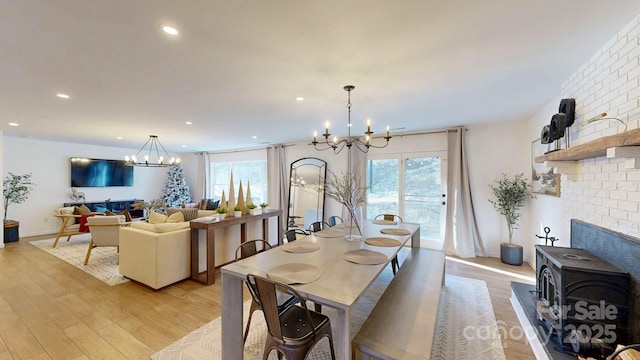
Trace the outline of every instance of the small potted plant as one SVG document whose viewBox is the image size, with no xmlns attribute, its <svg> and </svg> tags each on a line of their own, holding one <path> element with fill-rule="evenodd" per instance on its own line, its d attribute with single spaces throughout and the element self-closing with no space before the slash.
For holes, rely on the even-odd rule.
<svg viewBox="0 0 640 360">
<path fill-rule="evenodd" d="M 241 217 L 242 215 L 242 208 L 239 206 L 235 206 L 234 209 L 234 217 Z"/>
<path fill-rule="evenodd" d="M 518 221 L 520 218 L 520 209 L 526 204 L 527 200 L 535 198 L 532 192 L 532 187 L 522 174 L 514 175 L 513 179 L 508 178 L 506 174 L 502 174 L 501 178 L 495 180 L 495 185 L 489 185 L 493 192 L 495 200 L 489 199 L 499 213 L 505 217 L 509 236 L 509 243 L 501 242 L 501 261 L 507 264 L 514 265 L 521 265 L 523 261 L 523 251 L 522 246 L 512 243 L 513 231 L 518 228 Z"/>
<path fill-rule="evenodd" d="M 4 214 L 3 224 L 4 230 L 4 242 L 11 242 L 19 240 L 19 221 L 7 220 L 7 213 L 9 205 L 13 203 L 18 204 L 22 203 L 27 200 L 31 191 L 35 185 L 31 180 L 31 174 L 17 175 L 9 172 L 3 181 Z"/>
<path fill-rule="evenodd" d="M 218 215 L 219 220 L 223 220 L 225 217 L 228 211 L 226 207 L 218 207 L 216 210 L 216 211 Z"/>
<path fill-rule="evenodd" d="M 268 207 L 268 203 L 261 203 L 260 206 L 261 209 L 264 213 L 264 210 Z"/>
<path fill-rule="evenodd" d="M 257 207 L 255 204 L 251 203 L 250 202 L 247 206 L 247 207 L 249 210 L 249 214 L 251 215 L 255 215 L 255 210 Z"/>
</svg>

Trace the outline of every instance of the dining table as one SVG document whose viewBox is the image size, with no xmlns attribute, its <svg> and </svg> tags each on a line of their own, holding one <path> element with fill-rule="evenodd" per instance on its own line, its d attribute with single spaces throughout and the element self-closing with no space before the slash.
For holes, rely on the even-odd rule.
<svg viewBox="0 0 640 360">
<path fill-rule="evenodd" d="M 303 264 L 318 271 L 319 276 L 312 277 L 310 282 L 289 284 L 308 299 L 323 306 L 335 309 L 336 317 L 331 319 L 337 331 L 332 335 L 337 359 L 351 359 L 351 339 L 356 335 L 352 333 L 351 318 L 354 305 L 396 255 L 402 246 L 420 247 L 420 229 L 419 224 L 401 222 L 395 223 L 382 223 L 369 220 L 362 225 L 363 238 L 359 241 L 349 241 L 344 238 L 344 231 L 340 225 L 311 234 L 303 238 L 227 265 L 221 268 L 222 286 L 222 359 L 243 359 L 243 286 L 247 273 L 268 277 L 272 269 Z M 368 245 L 367 239 L 381 237 L 396 240 L 384 246 Z M 358 257 L 349 256 L 354 254 L 377 255 L 373 257 L 366 257 L 372 264 L 358 263 Z M 393 232 L 403 235 L 388 235 L 389 229 L 405 229 Z M 380 243 L 368 241 L 373 244 Z"/>
</svg>

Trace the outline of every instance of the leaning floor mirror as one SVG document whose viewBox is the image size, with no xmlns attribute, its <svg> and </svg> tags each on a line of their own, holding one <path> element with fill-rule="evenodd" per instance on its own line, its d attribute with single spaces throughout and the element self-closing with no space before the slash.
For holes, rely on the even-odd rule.
<svg viewBox="0 0 640 360">
<path fill-rule="evenodd" d="M 294 228 L 302 228 L 306 230 L 314 222 L 324 220 L 324 213 L 325 193 L 324 188 L 327 166 L 325 161 L 317 158 L 302 158 L 293 162 L 290 167 L 290 179 L 287 220 L 287 226 L 289 229 Z"/>
</svg>

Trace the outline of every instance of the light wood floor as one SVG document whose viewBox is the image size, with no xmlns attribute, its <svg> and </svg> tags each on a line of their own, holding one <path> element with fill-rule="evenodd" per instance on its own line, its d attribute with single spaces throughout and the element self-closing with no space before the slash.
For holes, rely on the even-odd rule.
<svg viewBox="0 0 640 360">
<path fill-rule="evenodd" d="M 221 315 L 221 289 L 219 277 L 214 285 L 206 286 L 187 280 L 158 291 L 154 291 L 132 282 L 112 287 L 27 243 L 31 240 L 53 237 L 39 236 L 5 244 L 5 248 L 0 250 L 0 359 L 149 359 L 150 355 Z M 479 265 L 533 277 L 535 272 L 527 265 L 516 267 L 502 264 L 498 259 L 480 258 L 473 260 L 474 266 L 448 259 L 446 273 L 461 276 L 485 280 L 488 286 L 501 333 L 507 359 L 535 359 L 524 339 L 509 339 L 509 329 L 520 326 L 510 303 L 510 281 L 527 282 L 519 278 L 478 267 Z"/>
</svg>

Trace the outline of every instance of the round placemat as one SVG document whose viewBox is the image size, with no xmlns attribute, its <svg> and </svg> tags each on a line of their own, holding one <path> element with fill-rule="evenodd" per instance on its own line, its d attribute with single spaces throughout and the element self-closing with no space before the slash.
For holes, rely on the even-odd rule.
<svg viewBox="0 0 640 360">
<path fill-rule="evenodd" d="M 334 227 L 326 229 L 325 229 L 321 231 L 313 233 L 316 237 L 327 238 L 335 238 L 344 236 L 344 229 L 337 229 Z"/>
<path fill-rule="evenodd" d="M 370 237 L 365 240 L 365 243 L 369 245 L 381 247 L 395 247 L 400 245 L 402 243 L 399 241 L 394 239 L 383 237 Z"/>
<path fill-rule="evenodd" d="M 388 220 L 373 220 L 372 222 L 373 224 L 382 225 L 397 225 L 397 223 L 396 221 Z"/>
<path fill-rule="evenodd" d="M 394 235 L 410 235 L 411 233 L 410 231 L 406 229 L 392 228 L 385 228 L 380 230 L 380 232 L 383 234 Z"/>
<path fill-rule="evenodd" d="M 314 243 L 303 241 L 295 241 L 279 247 L 281 249 L 286 252 L 295 253 L 306 253 L 313 252 L 319 249 L 320 247 L 319 245 Z"/>
<path fill-rule="evenodd" d="M 268 271 L 267 274 L 270 279 L 289 285 L 294 284 L 304 284 L 312 282 L 318 279 L 321 274 L 321 270 L 313 265 L 301 263 L 290 263 L 277 266 Z"/>
<path fill-rule="evenodd" d="M 343 258 L 347 261 L 359 264 L 374 265 L 378 264 L 382 264 L 388 261 L 388 257 L 380 252 L 373 251 L 366 249 L 358 249 L 345 252 Z"/>
</svg>

